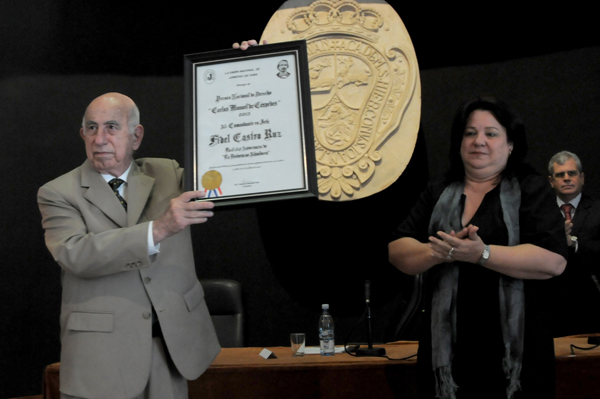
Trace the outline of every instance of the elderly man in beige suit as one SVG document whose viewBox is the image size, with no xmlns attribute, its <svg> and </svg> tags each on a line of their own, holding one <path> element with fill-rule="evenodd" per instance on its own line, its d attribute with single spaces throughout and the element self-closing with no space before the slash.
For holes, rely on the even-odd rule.
<svg viewBox="0 0 600 399">
<path fill-rule="evenodd" d="M 197 379 L 216 357 L 220 349 L 195 270 L 189 226 L 207 221 L 212 215 L 213 203 L 191 201 L 203 195 L 200 191 L 183 193 L 183 171 L 175 161 L 151 158 L 134 160 L 133 153 L 141 144 L 144 132 L 136 105 L 129 97 L 116 93 L 108 93 L 93 100 L 86 110 L 80 134 L 85 143 L 87 159 L 81 166 L 41 187 L 38 196 L 47 247 L 62 270 L 61 340 L 62 344 L 60 386 L 62 397 L 120 399 L 141 398 L 172 399 L 187 398 L 187 379 Z"/>
</svg>

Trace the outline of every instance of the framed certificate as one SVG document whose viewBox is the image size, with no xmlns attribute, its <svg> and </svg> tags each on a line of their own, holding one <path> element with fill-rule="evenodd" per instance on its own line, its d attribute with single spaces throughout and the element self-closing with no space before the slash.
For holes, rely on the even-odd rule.
<svg viewBox="0 0 600 399">
<path fill-rule="evenodd" d="M 228 50 L 184 55 L 185 107 L 185 156 L 186 190 L 205 190 L 205 199 L 219 204 L 229 205 L 303 197 L 317 197 L 317 182 L 307 57 L 305 40 L 268 45 L 254 46 L 246 50 Z"/>
</svg>

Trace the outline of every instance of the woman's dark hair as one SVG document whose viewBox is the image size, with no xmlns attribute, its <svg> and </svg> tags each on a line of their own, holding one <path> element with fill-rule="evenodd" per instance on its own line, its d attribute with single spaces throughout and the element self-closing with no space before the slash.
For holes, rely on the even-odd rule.
<svg viewBox="0 0 600 399">
<path fill-rule="evenodd" d="M 450 167 L 446 175 L 447 181 L 459 181 L 464 179 L 465 172 L 460 150 L 466 125 L 472 112 L 477 110 L 488 111 L 492 113 L 497 121 L 506 129 L 508 142 L 513 142 L 513 151 L 509 156 L 506 167 L 501 174 L 506 177 L 512 177 L 517 173 L 522 165 L 528 150 L 524 125 L 513 109 L 503 102 L 492 97 L 479 97 L 463 104 L 457 111 L 455 115 L 451 131 L 450 160 Z"/>
</svg>

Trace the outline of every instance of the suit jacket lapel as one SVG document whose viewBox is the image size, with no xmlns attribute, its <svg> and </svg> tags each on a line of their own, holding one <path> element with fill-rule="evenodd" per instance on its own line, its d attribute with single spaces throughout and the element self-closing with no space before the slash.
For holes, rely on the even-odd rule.
<svg viewBox="0 0 600 399">
<path fill-rule="evenodd" d="M 128 179 L 128 197 L 127 226 L 137 225 L 148 200 L 150 194 L 154 185 L 154 178 L 144 175 L 135 161 L 134 160 Z"/>
<path fill-rule="evenodd" d="M 98 208 L 108 217 L 120 226 L 125 227 L 127 220 L 127 214 L 112 190 L 101 175 L 96 171 L 87 159 L 82 166 L 81 182 L 81 186 L 88 189 L 84 194 L 84 198 Z"/>
<path fill-rule="evenodd" d="M 589 209 L 592 204 L 586 196 L 582 194 L 582 197 L 578 207 L 576 210 L 575 215 L 573 219 L 573 223 L 572 234 L 577 236 L 579 232 L 585 224 L 588 219 Z"/>
</svg>

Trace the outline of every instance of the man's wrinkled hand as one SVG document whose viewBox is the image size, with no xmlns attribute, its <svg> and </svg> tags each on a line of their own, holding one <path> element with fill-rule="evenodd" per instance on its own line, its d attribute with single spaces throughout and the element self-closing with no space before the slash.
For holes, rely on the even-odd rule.
<svg viewBox="0 0 600 399">
<path fill-rule="evenodd" d="M 156 245 L 168 237 L 174 235 L 188 226 L 195 224 L 205 223 L 213 214 L 214 203 L 194 201 L 195 199 L 204 197 L 204 191 L 190 191 L 182 194 L 178 197 L 171 200 L 169 206 L 162 216 L 153 222 L 153 234 L 154 244 Z"/>
<path fill-rule="evenodd" d="M 249 40 L 241 42 L 241 44 L 236 42 L 232 46 L 234 49 L 238 49 L 245 50 L 250 47 L 259 45 L 259 44 L 256 40 L 252 39 L 253 40 Z M 267 40 L 264 40 L 262 44 L 267 44 Z"/>
</svg>

